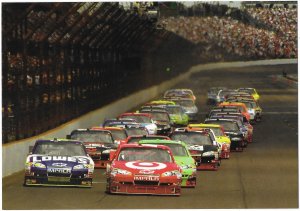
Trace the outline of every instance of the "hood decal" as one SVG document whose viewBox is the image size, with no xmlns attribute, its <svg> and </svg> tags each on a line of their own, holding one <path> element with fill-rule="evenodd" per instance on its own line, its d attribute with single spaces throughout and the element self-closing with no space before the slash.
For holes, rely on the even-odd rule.
<svg viewBox="0 0 300 211">
<path fill-rule="evenodd" d="M 76 157 L 62 156 L 51 156 L 35 155 L 31 155 L 29 159 L 32 162 L 49 162 L 54 161 L 56 163 L 60 163 L 56 161 L 65 162 L 67 162 L 76 163 L 76 162 L 80 164 L 89 164 L 89 159 L 85 157 L 80 156 Z"/>
<path fill-rule="evenodd" d="M 127 167 L 132 169 L 149 170 L 158 170 L 166 168 L 167 166 L 166 164 L 157 162 L 145 162 L 135 161 L 131 161 L 133 162 L 128 162 L 124 165 Z"/>
</svg>

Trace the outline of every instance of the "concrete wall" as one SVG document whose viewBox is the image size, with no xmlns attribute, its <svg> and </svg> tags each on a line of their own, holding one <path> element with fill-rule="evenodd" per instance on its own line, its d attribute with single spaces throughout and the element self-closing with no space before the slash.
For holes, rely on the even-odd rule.
<svg viewBox="0 0 300 211">
<path fill-rule="evenodd" d="M 263 65 L 293 64 L 297 64 L 297 59 L 284 59 L 280 60 L 268 60 L 244 62 L 233 62 L 221 63 L 205 64 L 194 66 L 185 73 L 173 79 L 147 89 L 140 91 L 116 101 L 106 106 L 88 113 L 80 117 L 51 130 L 37 136 L 26 139 L 13 143 L 6 144 L 2 146 L 2 178 L 23 170 L 27 154 L 29 151 L 29 146 L 32 146 L 37 139 L 50 138 L 56 137 L 59 138 L 63 138 L 73 130 L 79 128 L 87 128 L 101 124 L 105 118 L 115 117 L 119 114 L 129 110 L 163 93 L 167 89 L 172 87 L 181 81 L 189 78 L 191 74 L 204 70 L 209 70 L 232 67 L 239 67 Z"/>
</svg>

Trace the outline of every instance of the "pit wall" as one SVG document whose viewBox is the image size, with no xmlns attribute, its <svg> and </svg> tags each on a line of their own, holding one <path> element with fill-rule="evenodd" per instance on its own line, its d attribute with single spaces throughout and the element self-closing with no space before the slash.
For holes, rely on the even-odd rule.
<svg viewBox="0 0 300 211">
<path fill-rule="evenodd" d="M 29 150 L 29 146 L 33 146 L 36 139 L 54 138 L 52 137 L 65 138 L 72 130 L 80 128 L 87 128 L 99 125 L 103 122 L 105 118 L 112 118 L 139 105 L 159 96 L 166 90 L 173 87 L 178 83 L 189 78 L 191 74 L 206 70 L 210 70 L 224 68 L 245 67 L 249 66 L 266 65 L 296 64 L 297 64 L 297 59 L 278 59 L 276 60 L 266 60 L 242 62 L 232 62 L 218 63 L 204 64 L 193 66 L 186 72 L 173 79 L 164 82 L 158 85 L 153 86 L 147 89 L 139 91 L 133 94 L 118 100 L 108 105 L 93 111 L 53 129 L 39 135 L 12 143 L 2 145 L 2 177 L 5 177 L 21 171 L 24 169 L 25 160 Z"/>
</svg>

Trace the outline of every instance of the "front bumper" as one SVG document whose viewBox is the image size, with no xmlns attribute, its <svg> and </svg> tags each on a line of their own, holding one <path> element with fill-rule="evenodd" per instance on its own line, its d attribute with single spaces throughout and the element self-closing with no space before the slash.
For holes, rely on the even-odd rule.
<svg viewBox="0 0 300 211">
<path fill-rule="evenodd" d="M 33 173 L 33 175 L 25 175 L 24 180 L 24 186 L 60 186 L 81 187 L 92 187 L 92 180 L 91 176 L 89 177 L 85 177 L 83 173 L 77 174 L 76 173 L 65 175 L 53 174 L 49 174 L 41 172 L 35 172 L 37 173 Z"/>
<path fill-rule="evenodd" d="M 107 192 L 114 194 L 140 194 L 161 195 L 174 195 L 179 196 L 181 193 L 181 180 L 177 179 L 168 179 L 166 178 L 162 179 L 162 178 L 158 181 L 139 181 L 137 182 L 133 180 L 133 178 L 121 176 L 118 176 L 114 177 L 109 177 L 107 183 Z"/>
<path fill-rule="evenodd" d="M 196 170 L 193 170 L 193 173 L 183 170 L 182 174 L 182 178 L 181 187 L 187 187 L 194 188 L 196 185 Z"/>
</svg>

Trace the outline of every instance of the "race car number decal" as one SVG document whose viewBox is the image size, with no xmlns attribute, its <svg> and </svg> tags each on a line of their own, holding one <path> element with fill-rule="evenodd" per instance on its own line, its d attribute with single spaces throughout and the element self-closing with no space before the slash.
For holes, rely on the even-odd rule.
<svg viewBox="0 0 300 211">
<path fill-rule="evenodd" d="M 137 169 L 141 169 L 154 170 L 158 170 L 166 168 L 166 164 L 161 163 L 157 162 L 143 162 L 131 161 L 133 162 L 128 162 L 125 164 L 128 168 Z"/>
</svg>

